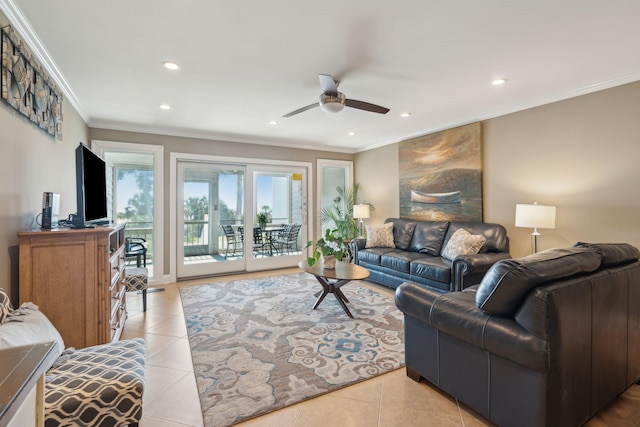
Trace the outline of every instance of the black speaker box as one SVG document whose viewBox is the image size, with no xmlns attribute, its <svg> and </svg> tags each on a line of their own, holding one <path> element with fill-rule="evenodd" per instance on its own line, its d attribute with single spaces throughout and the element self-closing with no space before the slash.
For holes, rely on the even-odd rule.
<svg viewBox="0 0 640 427">
<path fill-rule="evenodd" d="M 59 207 L 60 195 L 56 193 L 48 192 L 43 192 L 42 217 L 42 223 L 41 227 L 45 229 L 49 229 L 58 227 L 59 213 Z"/>
</svg>

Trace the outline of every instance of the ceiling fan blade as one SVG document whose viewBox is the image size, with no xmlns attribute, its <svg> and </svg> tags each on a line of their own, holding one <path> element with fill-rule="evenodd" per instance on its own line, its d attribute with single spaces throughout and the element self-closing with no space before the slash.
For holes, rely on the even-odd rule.
<svg viewBox="0 0 640 427">
<path fill-rule="evenodd" d="M 319 106 L 319 102 L 314 102 L 316 103 L 311 104 L 291 112 L 285 115 L 283 115 L 283 118 L 287 118 L 292 116 L 303 112 Z"/>
<path fill-rule="evenodd" d="M 328 95 L 334 95 L 338 93 L 337 85 L 335 81 L 332 76 L 323 74 L 319 74 L 319 79 L 320 85 L 324 93 Z"/>
<path fill-rule="evenodd" d="M 389 109 L 381 106 L 361 101 L 350 99 L 346 99 L 345 105 L 349 107 L 363 110 L 376 113 L 385 114 L 390 111 Z"/>
</svg>

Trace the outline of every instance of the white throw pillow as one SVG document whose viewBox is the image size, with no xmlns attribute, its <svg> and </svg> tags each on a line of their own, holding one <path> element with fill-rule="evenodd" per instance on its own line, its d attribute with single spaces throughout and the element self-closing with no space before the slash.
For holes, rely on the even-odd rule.
<svg viewBox="0 0 640 427">
<path fill-rule="evenodd" d="M 375 248 L 379 247 L 386 248 L 395 248 L 393 233 L 393 223 L 389 222 L 382 225 L 374 226 L 366 225 L 367 238 L 365 246 L 367 248 Z"/>
<path fill-rule="evenodd" d="M 485 237 L 480 235 L 472 235 L 467 230 L 460 228 L 452 235 L 447 244 L 441 253 L 441 256 L 450 260 L 454 259 L 460 255 L 464 255 L 477 254 L 480 250 L 486 241 Z"/>
</svg>

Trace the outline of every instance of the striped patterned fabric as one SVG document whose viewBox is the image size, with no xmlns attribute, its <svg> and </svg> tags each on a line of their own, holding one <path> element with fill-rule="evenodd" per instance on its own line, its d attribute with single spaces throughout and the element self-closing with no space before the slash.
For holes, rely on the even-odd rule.
<svg viewBox="0 0 640 427">
<path fill-rule="evenodd" d="M 9 298 L 4 289 L 0 288 L 0 324 L 4 324 L 8 317 L 13 311 L 12 305 Z"/>
<path fill-rule="evenodd" d="M 144 389 L 145 365 L 145 344 L 143 339 L 137 338 L 72 351 L 69 355 L 63 354 L 53 367 L 47 372 L 45 384 L 45 427 L 62 426 L 92 426 L 107 427 L 128 425 L 137 427 L 142 415 L 142 397 Z"/>
</svg>

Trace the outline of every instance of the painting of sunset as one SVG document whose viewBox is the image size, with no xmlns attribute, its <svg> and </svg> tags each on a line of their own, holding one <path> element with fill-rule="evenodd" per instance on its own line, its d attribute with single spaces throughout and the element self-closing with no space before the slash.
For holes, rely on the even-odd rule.
<svg viewBox="0 0 640 427">
<path fill-rule="evenodd" d="M 400 217 L 407 219 L 439 221 L 483 221 L 482 204 L 482 124 L 478 122 L 405 141 L 399 142 L 400 196 Z"/>
</svg>

